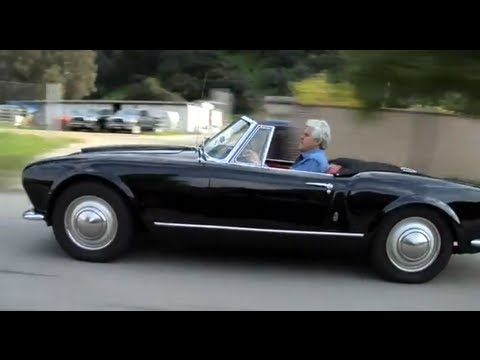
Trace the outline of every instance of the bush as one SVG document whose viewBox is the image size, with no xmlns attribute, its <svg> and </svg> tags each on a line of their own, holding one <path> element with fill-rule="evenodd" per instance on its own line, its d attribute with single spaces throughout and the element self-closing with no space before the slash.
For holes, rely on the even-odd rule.
<svg viewBox="0 0 480 360">
<path fill-rule="evenodd" d="M 327 78 L 327 75 L 322 73 L 292 84 L 292 92 L 297 102 L 303 105 L 332 105 L 343 106 L 362 107 L 363 105 L 360 100 L 356 96 L 353 86 L 347 83 L 340 82 L 334 83 L 330 83 Z"/>
<path fill-rule="evenodd" d="M 128 85 L 109 94 L 106 98 L 118 100 L 159 101 L 185 101 L 184 98 L 177 94 L 168 91 L 162 87 L 157 79 L 149 76 L 142 81 L 134 84 Z"/>
</svg>

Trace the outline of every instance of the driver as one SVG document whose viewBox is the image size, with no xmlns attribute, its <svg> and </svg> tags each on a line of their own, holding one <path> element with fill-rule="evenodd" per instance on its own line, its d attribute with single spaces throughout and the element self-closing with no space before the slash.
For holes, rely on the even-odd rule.
<svg viewBox="0 0 480 360">
<path fill-rule="evenodd" d="M 325 151 L 328 147 L 331 141 L 331 132 L 328 123 L 324 120 L 311 119 L 306 122 L 306 126 L 300 140 L 299 148 L 301 153 L 292 166 L 291 169 L 296 170 L 312 172 L 326 173 L 329 167 L 329 163 Z"/>
</svg>

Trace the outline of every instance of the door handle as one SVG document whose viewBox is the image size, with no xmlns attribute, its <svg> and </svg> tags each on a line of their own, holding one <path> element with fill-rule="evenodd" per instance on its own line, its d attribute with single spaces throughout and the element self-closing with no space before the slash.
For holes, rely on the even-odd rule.
<svg viewBox="0 0 480 360">
<path fill-rule="evenodd" d="M 327 194 L 330 194 L 332 189 L 333 189 L 333 184 L 329 183 L 319 183 L 309 182 L 305 184 L 311 186 L 313 186 L 322 187 L 327 189 Z"/>
</svg>

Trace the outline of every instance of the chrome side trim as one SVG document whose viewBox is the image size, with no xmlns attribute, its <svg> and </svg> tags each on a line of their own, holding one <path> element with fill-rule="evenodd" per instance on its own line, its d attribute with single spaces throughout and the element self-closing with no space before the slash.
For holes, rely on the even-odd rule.
<svg viewBox="0 0 480 360">
<path fill-rule="evenodd" d="M 355 233 L 331 232 L 302 231 L 298 230 L 289 230 L 267 229 L 255 228 L 237 227 L 225 226 L 193 224 L 170 223 L 160 222 L 154 222 L 154 225 L 159 226 L 173 227 L 194 228 L 213 229 L 222 230 L 245 231 L 253 232 L 272 233 L 290 234 L 307 235 L 313 235 L 336 236 L 357 237 L 362 238 L 365 234 Z"/>
<path fill-rule="evenodd" d="M 478 239 L 474 240 L 472 240 L 471 243 L 471 245 L 475 247 L 480 248 L 480 240 Z"/>
<path fill-rule="evenodd" d="M 327 190 L 327 194 L 331 194 L 331 191 L 333 188 L 334 187 L 332 183 L 323 183 L 311 182 L 307 182 L 306 185 L 320 187 L 326 188 Z"/>
<path fill-rule="evenodd" d="M 329 183 L 321 183 L 311 182 L 307 182 L 306 185 L 321 187 L 323 187 L 329 189 L 333 189 L 333 184 Z"/>
<path fill-rule="evenodd" d="M 42 214 L 37 213 L 32 209 L 28 210 L 23 213 L 23 218 L 27 220 L 39 221 L 44 220 L 44 215 Z"/>
</svg>

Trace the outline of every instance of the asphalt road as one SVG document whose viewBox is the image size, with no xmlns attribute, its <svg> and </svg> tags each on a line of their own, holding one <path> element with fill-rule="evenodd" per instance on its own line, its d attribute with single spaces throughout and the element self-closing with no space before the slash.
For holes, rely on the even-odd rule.
<svg viewBox="0 0 480 360">
<path fill-rule="evenodd" d="M 30 206 L 23 192 L 0 193 L 1 204 L 0 211 L 0 310 L 267 310 L 480 310 L 480 256 L 455 256 L 442 274 L 430 283 L 419 285 L 408 285 L 388 283 L 376 277 L 366 264 L 348 256 L 341 256 L 313 258 L 303 253 L 292 254 L 279 253 L 272 255 L 250 249 L 217 251 L 184 245 L 165 246 L 147 242 L 119 261 L 107 264 L 92 264 L 73 260 L 65 255 L 56 243 L 51 230 L 42 222 L 29 222 L 21 218 L 22 212 Z"/>
</svg>

